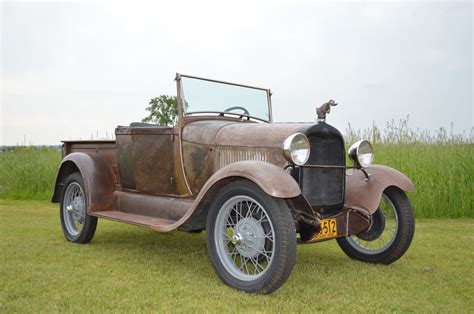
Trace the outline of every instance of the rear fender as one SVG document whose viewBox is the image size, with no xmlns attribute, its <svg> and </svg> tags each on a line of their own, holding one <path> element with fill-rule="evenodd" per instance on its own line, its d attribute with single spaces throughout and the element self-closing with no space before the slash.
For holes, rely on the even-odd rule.
<svg viewBox="0 0 474 314">
<path fill-rule="evenodd" d="M 87 197 L 87 209 L 88 213 L 101 210 L 113 210 L 113 194 L 115 187 L 112 170 L 105 160 L 99 155 L 76 152 L 68 155 L 62 160 L 56 180 L 55 188 L 52 200 L 53 203 L 59 203 L 61 200 L 61 196 L 65 181 L 70 174 L 76 172 L 80 172 L 84 181 L 84 186 Z"/>
<path fill-rule="evenodd" d="M 383 191 L 390 186 L 395 186 L 407 192 L 415 192 L 416 188 L 412 182 L 407 176 L 395 169 L 381 165 L 374 165 L 366 169 L 366 171 L 369 175 L 369 179 L 367 182 L 365 176 L 361 170 L 354 170 L 352 175 L 346 177 L 345 198 L 345 206 L 351 208 L 359 209 L 373 214 L 378 208 Z"/>
</svg>

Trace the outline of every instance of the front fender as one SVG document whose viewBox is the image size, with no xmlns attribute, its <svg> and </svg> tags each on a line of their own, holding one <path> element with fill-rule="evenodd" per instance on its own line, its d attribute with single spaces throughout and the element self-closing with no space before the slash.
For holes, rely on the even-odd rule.
<svg viewBox="0 0 474 314">
<path fill-rule="evenodd" d="M 199 195 L 203 194 L 217 182 L 230 177 L 240 177 L 248 179 L 260 186 L 264 192 L 271 196 L 278 198 L 291 198 L 299 196 L 301 192 L 297 182 L 283 169 L 270 163 L 261 161 L 242 161 L 229 164 L 215 172 L 208 180 L 200 191 Z"/>
<path fill-rule="evenodd" d="M 52 202 L 60 202 L 62 190 L 66 179 L 71 173 L 79 171 L 84 181 L 84 186 L 87 197 L 87 209 L 89 214 L 91 211 L 108 210 L 113 210 L 113 193 L 115 189 L 115 185 L 112 171 L 106 161 L 99 155 L 76 152 L 68 155 L 62 160 L 56 180 L 55 189 Z"/>
<path fill-rule="evenodd" d="M 205 227 L 205 221 L 207 214 L 208 205 L 224 185 L 240 178 L 245 178 L 255 183 L 267 194 L 276 198 L 293 199 L 301 195 L 301 191 L 297 183 L 285 170 L 270 163 L 261 161 L 253 161 L 248 160 L 233 163 L 225 166 L 214 173 L 207 181 L 196 197 L 193 207 L 188 211 L 178 224 L 185 223 L 179 228 L 184 231 L 202 229 Z"/>
<path fill-rule="evenodd" d="M 399 171 L 389 167 L 381 165 L 374 165 L 366 169 L 366 170 L 369 175 L 369 180 L 365 182 L 365 177 L 362 171 L 355 169 L 353 174 L 346 177 L 345 200 L 345 206 L 347 207 L 361 209 L 367 211 L 372 214 L 377 210 L 383 191 L 390 186 L 395 186 L 407 192 L 415 192 L 416 190 L 414 185 L 408 177 Z"/>
</svg>

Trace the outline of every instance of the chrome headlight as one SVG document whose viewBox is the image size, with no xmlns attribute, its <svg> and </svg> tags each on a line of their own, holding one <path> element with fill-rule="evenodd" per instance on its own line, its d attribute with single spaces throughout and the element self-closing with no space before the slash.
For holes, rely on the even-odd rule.
<svg viewBox="0 0 474 314">
<path fill-rule="evenodd" d="M 302 165 L 306 163 L 310 155 L 310 146 L 309 141 L 305 135 L 301 133 L 295 133 L 286 138 L 283 144 L 283 155 L 288 161 L 293 163 L 297 165 Z"/>
<path fill-rule="evenodd" d="M 371 166 L 374 158 L 373 150 L 372 146 L 370 142 L 366 140 L 360 140 L 355 143 L 349 148 L 348 153 L 350 157 L 355 163 L 363 168 L 367 168 L 367 167 Z"/>
</svg>

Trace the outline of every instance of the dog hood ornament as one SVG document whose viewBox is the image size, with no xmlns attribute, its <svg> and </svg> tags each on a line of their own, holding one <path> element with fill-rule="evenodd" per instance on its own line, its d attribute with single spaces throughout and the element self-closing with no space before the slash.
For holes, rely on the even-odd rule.
<svg viewBox="0 0 474 314">
<path fill-rule="evenodd" d="M 331 106 L 335 106 L 338 104 L 333 100 L 332 99 L 322 105 L 320 107 L 316 108 L 317 118 L 318 116 L 318 122 L 325 122 L 326 118 L 326 114 L 330 113 Z"/>
</svg>

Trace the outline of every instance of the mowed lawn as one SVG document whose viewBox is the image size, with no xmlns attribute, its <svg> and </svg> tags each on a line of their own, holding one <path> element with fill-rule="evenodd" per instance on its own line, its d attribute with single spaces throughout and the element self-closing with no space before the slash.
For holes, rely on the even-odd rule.
<svg viewBox="0 0 474 314">
<path fill-rule="evenodd" d="M 214 273 L 206 252 L 205 233 L 189 234 L 177 232 L 162 235 L 143 228 L 101 220 L 93 241 L 87 245 L 69 244 L 63 236 L 60 226 L 57 205 L 42 201 L 12 201 L 0 200 L 0 245 L 1 249 L 0 270 L 0 312 L 62 312 L 109 311 L 250 312 L 309 312 L 320 311 L 339 312 L 344 311 L 367 312 L 381 311 L 394 312 L 474 312 L 474 219 L 426 219 L 417 221 L 414 242 L 404 257 L 390 266 L 370 265 L 353 261 L 346 257 L 334 241 L 318 244 L 298 246 L 296 264 L 287 283 L 272 295 L 263 296 L 241 293 L 222 284 Z"/>
</svg>

